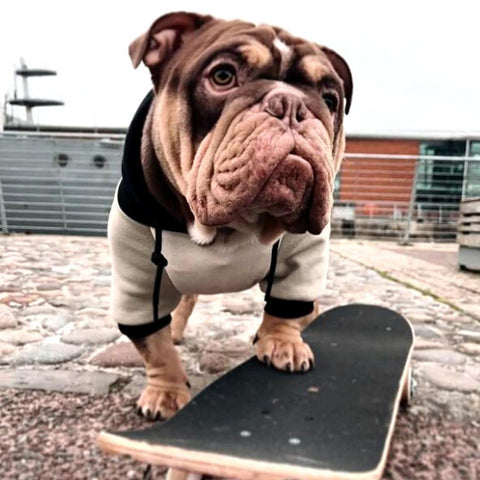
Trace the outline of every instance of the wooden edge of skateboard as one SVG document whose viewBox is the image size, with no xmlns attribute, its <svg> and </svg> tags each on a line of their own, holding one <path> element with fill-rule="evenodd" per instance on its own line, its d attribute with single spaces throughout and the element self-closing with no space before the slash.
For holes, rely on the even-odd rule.
<svg viewBox="0 0 480 480">
<path fill-rule="evenodd" d="M 392 439 L 395 425 L 402 398 L 405 383 L 408 379 L 410 375 L 411 361 L 415 343 L 415 333 L 411 323 L 403 314 L 402 316 L 406 321 L 411 331 L 412 339 L 407 358 L 405 362 L 404 369 L 400 381 L 399 386 L 394 404 L 390 423 L 381 459 L 376 469 L 379 477 L 371 477 L 379 480 L 385 468 Z"/>
<path fill-rule="evenodd" d="M 316 468 L 299 467 L 294 465 L 276 463 L 242 458 L 207 452 L 184 449 L 176 447 L 162 447 L 160 452 L 157 446 L 153 446 L 145 442 L 139 442 L 105 432 L 100 432 L 97 443 L 105 453 L 130 455 L 137 460 L 156 465 L 165 465 L 169 467 L 185 471 L 211 475 L 217 477 L 234 478 L 240 480 L 282 480 L 286 478 L 308 480 L 366 480 L 379 479 L 382 471 L 377 468 L 369 472 L 345 472 Z"/>
<path fill-rule="evenodd" d="M 321 468 L 305 467 L 248 459 L 202 451 L 198 451 L 166 446 L 153 446 L 145 442 L 133 440 L 103 431 L 98 435 L 97 444 L 105 453 L 128 455 L 140 461 L 157 465 L 162 465 L 187 471 L 220 477 L 235 478 L 241 480 L 282 480 L 286 478 L 308 480 L 380 480 L 385 467 L 403 392 L 403 387 L 408 378 L 415 341 L 415 336 L 413 328 L 409 321 L 404 317 L 409 325 L 412 335 L 412 341 L 397 391 L 389 427 L 380 461 L 374 470 L 364 472 L 337 471 Z"/>
</svg>

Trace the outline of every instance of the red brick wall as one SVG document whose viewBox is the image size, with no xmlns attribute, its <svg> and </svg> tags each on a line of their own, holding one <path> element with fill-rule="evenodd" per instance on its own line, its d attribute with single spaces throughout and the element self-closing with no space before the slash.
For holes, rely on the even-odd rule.
<svg viewBox="0 0 480 480">
<path fill-rule="evenodd" d="M 346 158 L 342 165 L 340 173 L 340 183 L 339 200 L 356 202 L 356 214 L 374 216 L 392 215 L 395 208 L 404 211 L 409 200 L 415 171 L 415 160 L 383 159 L 367 158 Z M 365 139 L 347 138 L 346 153 L 397 155 L 419 155 L 419 140 L 411 140 Z"/>
</svg>

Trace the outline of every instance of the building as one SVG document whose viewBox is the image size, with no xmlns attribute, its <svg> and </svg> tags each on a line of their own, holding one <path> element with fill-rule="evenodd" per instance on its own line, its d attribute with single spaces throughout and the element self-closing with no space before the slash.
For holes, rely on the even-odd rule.
<svg viewBox="0 0 480 480">
<path fill-rule="evenodd" d="M 444 237 L 448 239 L 455 235 L 458 207 L 461 198 L 480 195 L 480 132 L 472 133 L 404 133 L 347 135 L 346 158 L 337 177 L 336 193 L 336 217 L 344 234 L 358 234 L 395 237 L 405 230 L 407 222 L 413 234 L 429 231 L 430 237 Z"/>
</svg>

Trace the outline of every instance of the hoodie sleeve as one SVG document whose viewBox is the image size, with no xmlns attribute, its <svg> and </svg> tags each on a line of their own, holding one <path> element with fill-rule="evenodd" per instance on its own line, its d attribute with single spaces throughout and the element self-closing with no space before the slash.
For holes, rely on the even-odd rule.
<svg viewBox="0 0 480 480">
<path fill-rule="evenodd" d="M 270 275 L 261 282 L 261 289 L 266 293 L 265 297 L 266 301 L 265 312 L 281 318 L 296 318 L 307 315 L 313 311 L 314 300 L 319 297 L 325 288 L 328 268 L 329 250 L 330 224 L 328 224 L 320 235 L 302 234 L 285 234 L 280 241 L 278 248 L 275 268 L 270 270 Z"/>
<path fill-rule="evenodd" d="M 121 209 L 115 193 L 115 197 L 110 214 L 108 225 L 108 236 L 112 262 L 112 287 L 110 313 L 114 321 L 121 325 L 122 332 L 126 333 L 125 327 L 143 326 L 151 324 L 153 320 L 153 290 L 156 272 L 156 267 L 150 259 L 155 246 L 155 240 L 151 228 L 128 217 Z M 167 319 L 180 300 L 181 295 L 171 282 L 165 269 L 161 276 L 160 298 L 157 323 L 162 326 L 161 319 Z M 149 329 L 151 334 L 153 327 L 144 327 L 143 332 Z"/>
</svg>

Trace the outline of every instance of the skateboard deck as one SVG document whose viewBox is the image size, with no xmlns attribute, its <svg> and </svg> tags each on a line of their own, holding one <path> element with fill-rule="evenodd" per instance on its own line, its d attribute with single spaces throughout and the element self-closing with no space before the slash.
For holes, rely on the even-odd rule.
<svg viewBox="0 0 480 480">
<path fill-rule="evenodd" d="M 314 352 L 316 364 L 313 370 L 303 374 L 284 373 L 267 367 L 255 358 L 250 359 L 210 385 L 169 421 L 155 424 L 143 430 L 99 434 L 98 444 L 105 452 L 128 455 L 148 463 L 173 467 L 187 471 L 239 479 L 377 479 L 382 475 L 400 401 L 409 396 L 410 364 L 414 338 L 412 328 L 406 319 L 394 311 L 378 306 L 357 304 L 334 308 L 322 314 L 304 331 L 303 336 Z"/>
</svg>

